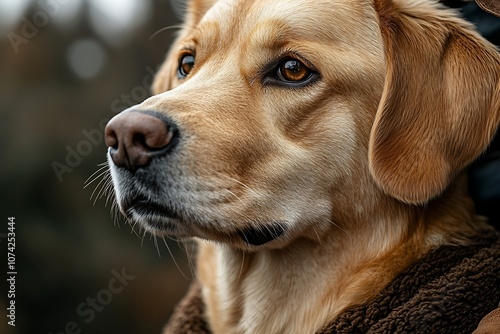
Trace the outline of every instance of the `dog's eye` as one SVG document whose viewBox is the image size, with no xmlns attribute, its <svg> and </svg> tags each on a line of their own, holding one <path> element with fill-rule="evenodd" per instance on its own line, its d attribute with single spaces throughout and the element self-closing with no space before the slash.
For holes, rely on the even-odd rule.
<svg viewBox="0 0 500 334">
<path fill-rule="evenodd" d="M 276 78 L 284 82 L 292 82 L 297 83 L 305 81 L 310 78 L 313 72 L 305 65 L 300 61 L 293 58 L 289 58 L 281 62 L 277 70 L 276 74 Z"/>
<path fill-rule="evenodd" d="M 195 56 L 189 53 L 185 53 L 187 54 L 182 55 L 179 60 L 178 73 L 178 77 L 181 79 L 186 77 L 191 71 L 194 66 L 195 60 Z"/>
<path fill-rule="evenodd" d="M 321 78 L 320 74 L 302 61 L 290 56 L 284 58 L 277 62 L 271 63 L 264 72 L 265 74 L 261 82 L 266 86 L 270 86 L 288 88 L 299 88 L 307 86 L 315 82 Z"/>
</svg>

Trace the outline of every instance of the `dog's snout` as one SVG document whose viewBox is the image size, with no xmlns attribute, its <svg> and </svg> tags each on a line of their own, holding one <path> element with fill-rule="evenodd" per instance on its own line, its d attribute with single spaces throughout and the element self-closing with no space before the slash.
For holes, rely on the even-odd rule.
<svg viewBox="0 0 500 334">
<path fill-rule="evenodd" d="M 148 166 L 153 158 L 167 154 L 175 144 L 178 132 L 175 124 L 158 113 L 138 110 L 132 110 L 123 112 L 112 119 L 107 125 L 105 129 L 105 143 L 110 149 L 110 155 L 115 165 L 120 167 L 124 167 L 133 172 L 142 167 Z"/>
</svg>

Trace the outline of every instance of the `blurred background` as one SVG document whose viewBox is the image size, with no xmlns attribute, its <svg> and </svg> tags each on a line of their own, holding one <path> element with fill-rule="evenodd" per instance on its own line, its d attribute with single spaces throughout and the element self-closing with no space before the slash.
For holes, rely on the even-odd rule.
<svg viewBox="0 0 500 334">
<path fill-rule="evenodd" d="M 175 35 L 176 29 L 171 27 L 181 23 L 183 2 L 176 0 L 0 0 L 0 251 L 0 333 L 45 333 L 104 333 L 141 334 L 158 333 L 187 289 L 192 276 L 189 260 L 192 249 L 167 239 L 173 258 L 161 239 L 157 245 L 147 236 L 142 238 L 134 234 L 129 226 L 115 221 L 110 215 L 110 203 L 100 196 L 99 190 L 91 197 L 101 178 L 84 189 L 84 183 L 105 160 L 106 149 L 102 139 L 102 131 L 107 120 L 118 112 L 147 98 L 153 77 Z M 8 217 L 15 217 L 16 237 L 16 327 L 7 326 L 8 287 L 6 283 Z M 500 20 L 479 12 L 474 3 L 468 3 L 465 12 L 489 39 L 498 45 L 500 41 Z M 499 197 L 495 197 L 489 213 L 498 212 Z M 463 7 L 461 2 L 450 0 L 449 5 Z"/>
<path fill-rule="evenodd" d="M 183 5 L 180 0 L 0 0 L 0 228 L 1 266 L 0 299 L 0 333 L 30 333 L 159 333 L 179 300 L 183 296 L 192 276 L 184 246 L 166 240 L 180 269 L 175 264 L 162 240 L 158 241 L 158 249 L 148 235 L 142 240 L 132 232 L 130 226 L 114 221 L 110 215 L 110 204 L 104 197 L 94 202 L 90 198 L 100 179 L 84 189 L 84 183 L 105 159 L 106 148 L 102 139 L 102 130 L 107 120 L 118 112 L 147 98 L 154 73 L 164 57 L 177 29 L 162 29 L 181 23 Z M 8 219 L 15 216 L 16 228 L 16 327 L 8 326 L 6 314 L 8 288 L 6 284 Z"/>
</svg>

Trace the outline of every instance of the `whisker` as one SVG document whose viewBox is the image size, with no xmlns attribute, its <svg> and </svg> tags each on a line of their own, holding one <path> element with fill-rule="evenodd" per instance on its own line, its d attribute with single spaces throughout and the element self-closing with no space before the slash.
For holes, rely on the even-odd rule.
<svg viewBox="0 0 500 334">
<path fill-rule="evenodd" d="M 243 200 L 238 196 L 231 191 L 227 189 L 224 189 L 224 190 L 236 198 L 241 202 L 243 202 Z"/>
<path fill-rule="evenodd" d="M 195 271 L 195 264 L 192 260 L 193 256 L 194 258 L 194 253 L 196 246 L 194 245 L 196 245 L 192 240 L 190 243 L 190 254 L 187 254 L 187 250 L 186 248 L 186 253 L 188 260 L 188 265 L 190 269 L 191 275 L 192 279 L 193 278 L 196 276 Z"/>
<path fill-rule="evenodd" d="M 101 185 L 104 186 L 105 182 L 106 178 L 107 179 L 106 175 L 104 175 L 104 173 L 100 175 L 101 179 L 100 180 L 97 184 L 92 192 L 90 197 L 89 200 L 97 199 L 97 197 L 94 198 L 95 192 L 101 189 Z M 92 204 L 95 204 L 95 200 L 94 203 Z M 104 181 L 104 185 L 103 183 Z"/>
<path fill-rule="evenodd" d="M 336 227 L 346 234 L 347 237 L 351 237 L 349 233 L 344 229 L 340 226 L 331 220 L 329 219 L 325 220 L 330 224 Z"/>
<path fill-rule="evenodd" d="M 171 251 L 169 246 L 164 237 L 162 237 L 162 239 L 173 261 L 175 265 L 181 274 L 185 279 L 189 280 L 189 279 L 181 269 L 176 260 L 172 252 Z"/>
<path fill-rule="evenodd" d="M 232 177 L 222 174 L 223 175 L 232 180 L 236 182 L 244 187 L 249 191 L 255 195 L 258 196 L 257 192 L 256 192 L 248 186 L 242 182 Z"/>
<path fill-rule="evenodd" d="M 113 199 L 113 200 L 111 212 L 110 212 L 113 218 L 113 222 L 114 226 L 118 225 L 119 228 L 120 226 L 120 222 L 119 217 L 121 216 L 120 213 L 118 204 L 116 200 L 116 198 Z"/>
<path fill-rule="evenodd" d="M 141 239 L 141 249 L 143 246 L 144 238 L 147 232 L 148 231 L 144 230 L 144 233 Z"/>
<path fill-rule="evenodd" d="M 245 258 L 245 253 L 246 255 L 245 251 L 242 251 L 242 260 L 239 273 L 238 278 L 238 282 L 239 282 L 241 277 L 244 266 Z"/>
<path fill-rule="evenodd" d="M 109 178 L 107 190 L 107 194 L 105 203 L 105 207 L 107 206 L 108 202 L 111 202 L 114 198 L 115 196 L 112 180 L 113 179 Z"/>
<path fill-rule="evenodd" d="M 135 228 L 137 224 L 137 222 L 134 222 L 132 226 L 131 224 L 131 235 L 132 233 L 135 234 L 138 238 L 142 238 L 141 237 L 136 231 Z"/>
<path fill-rule="evenodd" d="M 113 187 L 112 179 L 110 173 L 106 178 L 105 183 L 103 188 L 104 190 L 100 197 L 98 198 L 102 198 L 105 197 L 106 199 L 105 204 L 105 208 L 110 198 L 110 194 L 112 195 L 114 194 Z"/>
<path fill-rule="evenodd" d="M 107 180 L 106 179 L 105 175 L 99 182 L 96 186 L 96 187 L 92 193 L 90 197 L 90 199 L 91 201 L 94 196 L 94 195 L 99 188 L 99 187 L 103 182 L 103 181 Z M 94 200 L 93 205 L 95 205 L 98 196 L 96 196 L 96 198 Z M 98 195 L 100 192 L 99 190 Z"/>
<path fill-rule="evenodd" d="M 159 258 L 161 258 L 161 255 L 160 250 L 158 244 L 156 235 L 154 235 L 154 244 L 157 250 Z"/>
<path fill-rule="evenodd" d="M 90 176 L 87 179 L 84 183 L 84 189 L 86 188 L 96 180 L 102 175 L 107 172 L 107 168 L 108 166 L 106 162 L 106 165 L 101 166 L 101 167 Z M 95 175 L 99 173 L 101 173 L 98 176 Z M 101 172 L 104 170 L 105 170 L 102 174 Z"/>
<path fill-rule="evenodd" d="M 321 247 L 322 245 L 322 243 L 319 235 L 315 227 L 313 225 L 313 230 L 317 237 L 318 241 L 318 242 L 320 245 Z"/>
<path fill-rule="evenodd" d="M 171 26 L 167 26 L 159 29 L 152 34 L 149 38 L 149 40 L 153 39 L 155 37 L 159 34 L 165 31 L 172 29 L 182 29 L 183 27 L 183 25 L 173 25 Z"/>
<path fill-rule="evenodd" d="M 178 242 L 179 240 L 173 237 L 171 237 L 167 235 L 168 236 L 164 236 L 164 238 L 168 238 L 166 239 L 173 241 Z"/>
<path fill-rule="evenodd" d="M 94 205 L 95 205 L 98 199 L 102 198 L 103 194 L 105 194 L 105 189 L 109 186 L 109 182 L 110 176 L 109 174 L 105 176 L 104 176 L 102 180 L 99 182 L 98 186 L 102 183 L 102 185 L 100 190 L 95 197 L 93 204 Z M 101 182 L 105 182 L 103 183 Z M 96 188 L 97 190 L 97 187 Z M 94 191 L 95 193 L 95 190 Z"/>
<path fill-rule="evenodd" d="M 257 192 L 250 188 L 249 186 L 242 182 L 230 176 L 216 170 L 212 169 L 211 169 L 213 172 L 217 174 L 227 178 L 241 185 L 249 191 L 255 195 L 258 196 Z"/>
</svg>

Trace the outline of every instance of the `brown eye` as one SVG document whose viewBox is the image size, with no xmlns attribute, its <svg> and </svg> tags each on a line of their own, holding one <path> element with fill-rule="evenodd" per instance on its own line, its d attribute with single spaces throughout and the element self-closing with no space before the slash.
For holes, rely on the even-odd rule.
<svg viewBox="0 0 500 334">
<path fill-rule="evenodd" d="M 194 66 L 195 61 L 195 57 L 191 54 L 185 54 L 180 58 L 179 62 L 178 73 L 178 77 L 181 79 L 186 77 L 191 71 Z"/>
<path fill-rule="evenodd" d="M 312 71 L 300 61 L 296 59 L 290 58 L 292 59 L 287 59 L 281 63 L 277 70 L 277 79 L 286 82 L 302 82 L 310 78 L 312 74 Z"/>
</svg>

